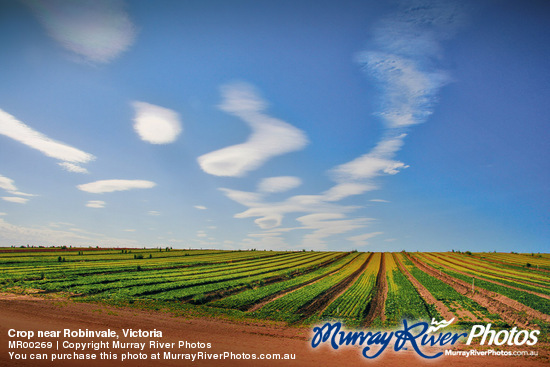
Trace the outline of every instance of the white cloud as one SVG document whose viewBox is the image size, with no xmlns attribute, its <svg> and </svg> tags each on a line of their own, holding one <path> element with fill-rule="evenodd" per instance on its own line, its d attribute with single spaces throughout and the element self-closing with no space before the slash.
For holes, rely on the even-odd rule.
<svg viewBox="0 0 550 367">
<path fill-rule="evenodd" d="M 291 176 L 280 176 L 278 177 L 272 177 L 263 179 L 258 186 L 258 191 L 266 193 L 278 193 L 287 191 L 295 188 L 301 185 L 302 182 L 300 178 Z"/>
<path fill-rule="evenodd" d="M 374 202 L 389 203 L 390 201 L 382 199 L 372 199 L 369 201 Z"/>
<path fill-rule="evenodd" d="M 340 182 L 346 182 L 360 180 L 370 180 L 382 174 L 388 174 L 392 175 L 397 173 L 402 169 L 409 167 L 401 162 L 391 159 L 395 154 L 403 145 L 403 140 L 407 135 L 400 133 L 394 136 L 390 135 L 382 139 L 370 152 L 359 157 L 349 162 L 336 167 L 331 172 L 335 179 Z"/>
<path fill-rule="evenodd" d="M 70 227 L 75 225 L 69 222 L 51 222 L 47 225 L 50 227 L 56 228 L 69 227 Z"/>
<path fill-rule="evenodd" d="M 108 247 L 135 247 L 140 244 L 134 240 L 130 240 L 122 238 L 113 238 L 85 231 L 64 230 L 54 229 L 47 227 L 29 227 L 13 225 L 0 218 L 0 243 L 24 244 L 47 245 L 51 245 L 94 246 L 98 245 Z"/>
<path fill-rule="evenodd" d="M 432 113 L 432 107 L 439 89 L 449 81 L 449 77 L 443 71 L 434 71 L 430 72 L 422 71 L 418 62 L 396 54 L 372 51 L 361 54 L 357 60 L 364 65 L 365 69 L 381 83 L 384 89 L 383 101 L 384 109 L 379 114 L 391 128 L 411 126 L 425 121 Z"/>
<path fill-rule="evenodd" d="M 246 207 L 245 211 L 235 214 L 234 218 L 255 218 L 254 222 L 267 233 L 266 237 L 256 236 L 252 238 L 266 238 L 277 243 L 283 241 L 281 237 L 268 234 L 276 231 L 285 232 L 299 229 L 312 231 L 304 236 L 303 243 L 312 248 L 323 248 L 327 237 L 365 227 L 372 219 L 366 218 L 346 218 L 343 214 L 354 210 L 358 207 L 339 205 L 335 203 L 350 196 L 357 195 L 380 188 L 380 184 L 375 181 L 378 177 L 395 174 L 410 166 L 394 158 L 396 153 L 402 148 L 407 129 L 426 120 L 432 113 L 439 89 L 451 80 L 447 73 L 434 67 L 440 59 L 440 41 L 450 36 L 463 21 L 457 6 L 429 1 L 414 1 L 401 4 L 401 13 L 395 14 L 377 24 L 374 31 L 374 49 L 360 53 L 356 58 L 365 73 L 377 81 L 382 92 L 379 115 L 385 124 L 384 132 L 378 143 L 366 153 L 350 161 L 334 167 L 329 173 L 336 184 L 318 195 L 303 195 L 293 196 L 278 202 L 266 202 L 265 195 L 276 190 L 263 181 L 256 192 L 221 189 L 227 197 Z M 266 108 L 266 103 L 246 88 L 236 88 L 227 94 L 221 109 L 245 119 L 254 128 L 251 121 Z M 244 151 L 247 143 L 213 153 L 224 153 L 228 161 L 213 159 L 215 164 L 220 163 L 220 167 L 214 167 L 219 175 L 243 175 L 247 170 L 228 164 L 239 159 L 244 166 L 254 153 Z M 285 215 L 291 213 L 307 213 L 297 219 L 301 226 L 286 228 L 281 228 Z M 381 232 L 349 237 L 351 241 L 364 245 L 368 239 Z M 198 158 L 204 170 L 208 172 L 201 160 L 209 155 Z M 374 202 L 388 202 L 381 199 L 373 199 Z"/>
<path fill-rule="evenodd" d="M 200 205 L 196 205 L 193 207 L 199 210 L 207 210 L 207 207 Z"/>
<path fill-rule="evenodd" d="M 79 165 L 67 162 L 63 162 L 61 163 L 57 163 L 66 170 L 70 172 L 83 173 L 89 173 L 89 171 L 87 169 L 80 166 Z"/>
<path fill-rule="evenodd" d="M 204 238 L 208 236 L 205 232 L 206 231 L 199 230 L 196 235 L 197 237 Z"/>
<path fill-rule="evenodd" d="M 375 237 L 379 235 L 383 234 L 383 232 L 374 232 L 370 233 L 367 233 L 360 235 L 349 237 L 346 239 L 353 242 L 355 246 L 359 247 L 362 246 L 368 245 L 368 239 Z"/>
<path fill-rule="evenodd" d="M 30 194 L 18 191 L 14 191 L 9 193 L 11 193 L 11 194 L 20 196 L 33 197 L 37 195 L 31 194 Z"/>
<path fill-rule="evenodd" d="M 98 201 L 93 200 L 92 201 L 88 201 L 88 202 L 86 205 L 86 207 L 95 208 L 104 208 L 106 203 L 104 202 L 106 201 L 102 201 L 96 200 Z"/>
<path fill-rule="evenodd" d="M 17 119 L 13 116 L 0 109 L 0 134 L 4 135 L 22 143 L 41 152 L 47 156 L 53 158 L 63 161 L 61 164 L 66 169 L 78 167 L 78 164 L 84 164 L 95 159 L 93 155 L 89 154 L 71 146 L 53 140 L 41 133 L 34 130 Z M 73 172 L 82 172 L 75 169 L 72 169 Z"/>
<path fill-rule="evenodd" d="M 158 211 L 150 211 L 149 210 L 148 215 L 155 216 L 159 216 L 162 214 Z"/>
<path fill-rule="evenodd" d="M 135 101 L 132 104 L 135 110 L 134 125 L 135 130 L 142 140 L 154 144 L 166 144 L 174 142 L 182 131 L 182 128 L 179 115 L 175 111 L 162 107 L 144 102 Z"/>
<path fill-rule="evenodd" d="M 5 189 L 9 194 L 18 196 L 20 197 L 3 197 L 2 199 L 6 201 L 17 203 L 25 204 L 29 199 L 22 198 L 19 196 L 33 197 L 35 195 L 22 192 L 18 191 L 17 187 L 15 185 L 13 180 L 0 174 L 0 189 Z"/>
<path fill-rule="evenodd" d="M 255 222 L 261 229 L 269 229 L 277 227 L 281 225 L 284 214 L 297 212 L 308 213 L 317 213 L 324 212 L 341 213 L 350 211 L 357 208 L 353 206 L 342 206 L 327 202 L 322 195 L 301 195 L 293 196 L 281 202 L 264 202 L 262 194 L 234 190 L 223 188 L 221 190 L 229 198 L 249 208 L 243 212 L 234 215 L 235 218 L 245 218 L 256 217 Z"/>
<path fill-rule="evenodd" d="M 226 86 L 222 89 L 223 100 L 220 106 L 221 109 L 244 120 L 252 128 L 252 133 L 246 142 L 228 147 L 208 153 L 199 157 L 198 161 L 202 169 L 211 175 L 239 177 L 262 166 L 266 161 L 276 156 L 302 149 L 307 145 L 307 139 L 305 133 L 293 126 L 281 120 L 269 116 L 263 113 L 268 104 L 260 98 L 255 90 L 251 85 L 240 83 Z"/>
<path fill-rule="evenodd" d="M 134 232 L 137 230 L 133 229 L 125 229 L 122 231 L 127 232 Z"/>
<path fill-rule="evenodd" d="M 9 202 L 23 204 L 27 203 L 29 199 L 25 198 L 17 197 L 2 197 L 2 199 Z"/>
<path fill-rule="evenodd" d="M 14 185 L 14 181 L 2 175 L 0 175 L 0 188 L 1 188 L 9 192 L 12 192 L 17 191 L 17 187 Z"/>
<path fill-rule="evenodd" d="M 115 0 L 76 1 L 68 0 L 44 1 L 35 1 L 25 0 L 34 13 L 51 37 L 67 49 L 93 62 L 104 63 L 110 62 L 131 46 L 135 41 L 136 30 L 124 8 L 123 1 Z"/>
<path fill-rule="evenodd" d="M 298 221 L 302 223 L 304 229 L 313 229 L 314 231 L 304 236 L 303 244 L 309 248 L 324 248 L 326 245 L 325 238 L 335 235 L 345 233 L 357 229 L 364 228 L 373 218 L 363 218 L 345 219 L 345 215 L 338 213 L 317 213 L 315 214 L 311 214 L 297 218 Z"/>
<path fill-rule="evenodd" d="M 2 212 L 0 212 L 0 216 L 6 216 L 7 214 L 8 213 Z"/>
<path fill-rule="evenodd" d="M 86 192 L 93 193 L 103 193 L 119 191 L 124 191 L 134 189 L 145 189 L 155 187 L 156 183 L 150 181 L 142 180 L 127 180 L 113 179 L 111 180 L 102 180 L 80 185 L 77 186 L 78 189 Z"/>
<path fill-rule="evenodd" d="M 351 180 L 370 179 L 382 174 L 383 173 L 393 175 L 398 173 L 400 169 L 408 168 L 408 165 L 398 161 L 387 159 L 383 159 L 374 157 L 369 153 L 355 159 L 336 168 L 335 171 L 339 176 L 347 180 Z"/>
<path fill-rule="evenodd" d="M 465 23 L 465 16 L 461 8 L 463 4 L 447 2 L 429 1 L 402 1 L 398 13 L 380 21 L 374 29 L 374 42 L 376 49 L 367 51 L 358 55 L 357 60 L 368 74 L 378 81 L 383 91 L 380 115 L 384 120 L 389 128 L 405 127 L 424 122 L 432 113 L 439 89 L 451 80 L 447 73 L 434 67 L 442 57 L 441 42 L 454 34 L 459 27 Z"/>
<path fill-rule="evenodd" d="M 368 191 L 375 190 L 379 187 L 371 183 L 362 183 L 348 182 L 344 182 L 334 186 L 328 190 L 323 194 L 324 200 L 329 201 L 339 201 L 347 197 L 361 194 Z"/>
</svg>

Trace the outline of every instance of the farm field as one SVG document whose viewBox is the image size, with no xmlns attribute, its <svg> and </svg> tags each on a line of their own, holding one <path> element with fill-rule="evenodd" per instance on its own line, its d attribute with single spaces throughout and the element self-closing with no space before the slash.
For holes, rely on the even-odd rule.
<svg viewBox="0 0 550 367">
<path fill-rule="evenodd" d="M 27 249 L 4 248 L 0 252 L 0 282 L 4 291 L 59 294 L 79 301 L 196 312 L 208 315 L 280 321 L 307 325 L 322 321 L 338 320 L 352 327 L 393 326 L 404 320 L 454 319 L 460 326 L 485 322 L 502 327 L 535 325 L 546 328 L 550 321 L 550 258 L 544 254 L 464 253 L 455 252 L 447 253 L 316 252 L 188 250 L 158 249 L 87 249 L 83 248 Z"/>
</svg>

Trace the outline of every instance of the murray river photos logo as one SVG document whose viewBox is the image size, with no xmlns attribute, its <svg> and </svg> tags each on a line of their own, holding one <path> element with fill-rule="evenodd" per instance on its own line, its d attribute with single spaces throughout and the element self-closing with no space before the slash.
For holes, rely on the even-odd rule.
<svg viewBox="0 0 550 367">
<path fill-rule="evenodd" d="M 487 345 L 535 345 L 538 340 L 537 336 L 541 332 L 537 330 L 519 330 L 515 327 L 510 330 L 503 330 L 497 331 L 491 329 L 491 324 L 483 325 L 474 325 L 469 333 L 441 332 L 436 332 L 450 325 L 455 319 L 449 321 L 443 320 L 439 322 L 432 319 L 431 325 L 426 322 L 409 323 L 403 319 L 403 329 L 391 331 L 350 331 L 342 330 L 342 324 L 338 322 L 333 323 L 327 322 L 322 326 L 313 328 L 314 333 L 311 344 L 314 349 L 324 342 L 336 350 L 343 346 L 363 346 L 362 355 L 366 358 L 372 359 L 381 355 L 392 342 L 394 351 L 407 350 L 410 346 L 419 355 L 424 358 L 431 359 L 437 358 L 444 354 L 443 350 L 432 355 L 425 353 L 423 347 L 451 346 L 457 343 L 460 338 L 467 338 L 466 344 L 470 345 L 473 341 L 479 339 L 480 345 L 487 343 Z"/>
</svg>

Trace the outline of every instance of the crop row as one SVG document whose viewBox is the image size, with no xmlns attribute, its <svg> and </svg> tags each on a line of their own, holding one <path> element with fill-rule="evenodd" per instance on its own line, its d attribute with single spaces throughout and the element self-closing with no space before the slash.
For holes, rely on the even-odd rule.
<svg viewBox="0 0 550 367">
<path fill-rule="evenodd" d="M 380 265 L 381 253 L 375 253 L 370 259 L 368 265 L 357 280 L 339 297 L 332 302 L 322 314 L 322 318 L 333 318 L 340 319 L 345 318 L 360 321 L 366 316 L 366 311 L 373 296 L 373 291 Z"/>
<path fill-rule="evenodd" d="M 244 252 L 220 253 L 192 256 L 185 256 L 180 258 L 170 259 L 141 259 L 127 260 L 123 262 L 102 261 L 98 262 L 73 262 L 69 263 L 61 262 L 54 264 L 39 266 L 23 266 L 3 268 L 4 271 L 0 274 L 0 279 L 15 281 L 22 280 L 80 277 L 93 274 L 108 273 L 116 273 L 139 270 L 143 271 L 182 267 L 196 266 L 202 264 L 225 263 L 265 257 L 276 256 L 283 253 L 271 252 L 242 251 Z"/>
<path fill-rule="evenodd" d="M 459 320 L 464 321 L 476 321 L 467 316 L 461 311 L 463 310 L 469 312 L 478 319 L 483 320 L 486 316 L 495 321 L 499 320 L 498 316 L 489 314 L 487 310 L 476 302 L 458 292 L 446 283 L 426 273 L 418 268 L 405 256 L 401 256 L 402 261 L 403 261 L 412 275 L 433 295 L 436 300 L 440 301 L 448 307 L 450 311 L 456 315 Z M 420 261 L 426 261 L 422 257 Z M 416 252 L 414 256 L 419 256 Z"/>
<path fill-rule="evenodd" d="M 249 272 L 246 276 L 226 277 L 201 283 L 192 283 L 173 289 L 152 294 L 148 293 L 144 294 L 145 298 L 150 298 L 158 300 L 184 300 L 194 296 L 200 300 L 195 299 L 195 302 L 200 301 L 199 303 L 206 302 L 209 293 L 222 291 L 225 293 L 232 293 L 247 287 L 263 286 L 266 282 L 279 281 L 285 278 L 289 278 L 305 272 L 308 272 L 335 257 L 326 256 L 314 262 L 293 263 L 283 267 L 259 270 L 254 272 Z"/>
<path fill-rule="evenodd" d="M 530 274 L 523 272 L 503 269 L 498 267 L 488 266 L 478 261 L 467 258 L 464 255 L 460 256 L 454 256 L 437 253 L 433 254 L 427 254 L 427 256 L 440 260 L 448 265 L 460 266 L 465 271 L 472 272 L 478 275 L 501 279 L 509 279 L 519 285 L 533 284 L 536 290 L 536 286 L 550 289 L 548 286 L 548 277 L 538 274 Z"/>
<path fill-rule="evenodd" d="M 116 273 L 91 275 L 67 280 L 61 279 L 34 281 L 34 287 L 51 291 L 62 290 L 69 290 L 73 292 L 82 292 L 83 288 L 85 293 L 95 293 L 112 288 L 143 284 L 150 284 L 181 280 L 182 278 L 205 277 L 217 275 L 220 273 L 229 273 L 245 269 L 254 268 L 284 261 L 289 261 L 299 258 L 309 258 L 313 256 L 312 252 L 307 254 L 298 253 L 288 253 L 283 255 L 256 259 L 248 259 L 243 261 L 226 264 L 222 263 L 175 269 L 168 269 L 151 272 L 137 271 L 120 274 Z"/>
<path fill-rule="evenodd" d="M 252 264 L 248 267 L 222 271 L 217 271 L 210 274 L 205 274 L 195 273 L 179 277 L 167 278 L 152 283 L 148 278 L 135 280 L 128 280 L 121 282 L 74 287 L 73 292 L 88 294 L 93 294 L 101 292 L 109 292 L 114 289 L 119 297 L 123 295 L 133 298 L 138 296 L 163 292 L 170 290 L 233 279 L 267 273 L 273 270 L 286 269 L 303 265 L 316 264 L 323 261 L 324 258 L 330 255 L 325 253 L 312 253 L 312 255 L 300 257 L 294 259 L 288 260 L 284 258 L 276 262 L 272 262 L 264 266 L 256 266 Z"/>
<path fill-rule="evenodd" d="M 388 285 L 388 292 L 385 305 L 385 312 L 387 323 L 392 324 L 400 323 L 402 319 L 415 320 L 431 320 L 431 318 L 439 319 L 440 316 L 434 305 L 426 304 L 414 286 L 404 274 L 399 269 L 392 254 L 386 255 L 386 273 Z"/>
<path fill-rule="evenodd" d="M 210 305 L 216 307 L 236 309 L 245 309 L 252 305 L 271 297 L 284 291 L 291 291 L 301 286 L 340 269 L 348 263 L 355 257 L 351 254 L 347 254 L 331 264 L 317 269 L 309 273 L 298 276 L 279 282 L 261 286 L 253 289 L 249 289 L 222 299 L 211 303 Z"/>
<path fill-rule="evenodd" d="M 273 301 L 268 303 L 254 314 L 259 317 L 266 317 L 277 320 L 298 321 L 303 315 L 300 311 L 305 306 L 316 298 L 320 296 L 339 283 L 343 281 L 357 271 L 363 266 L 369 255 L 364 253 L 357 255 L 352 261 L 339 271 L 319 280 L 319 281 L 309 284 Z"/>
</svg>

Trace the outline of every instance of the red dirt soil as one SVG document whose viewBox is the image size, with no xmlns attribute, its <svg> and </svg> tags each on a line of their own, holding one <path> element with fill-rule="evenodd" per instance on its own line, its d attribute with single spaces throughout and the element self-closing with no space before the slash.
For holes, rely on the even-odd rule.
<svg viewBox="0 0 550 367">
<path fill-rule="evenodd" d="M 312 328 L 305 327 L 297 328 L 273 323 L 233 322 L 217 319 L 202 318 L 188 319 L 171 314 L 93 304 L 76 303 L 66 299 L 48 299 L 25 295 L 0 294 L 0 332 L 2 336 L 0 356 L 0 366 L 7 366 L 173 366 L 191 365 L 206 366 L 346 366 L 357 365 L 390 366 L 453 366 L 457 367 L 490 366 L 500 367 L 521 365 L 530 367 L 548 365 L 548 357 L 536 359 L 520 357 L 451 357 L 443 356 L 432 362 L 421 358 L 411 351 L 396 352 L 388 350 L 375 360 L 366 360 L 360 354 L 360 348 L 344 347 L 336 351 L 324 345 L 316 349 L 311 348 L 309 340 Z M 8 330 L 62 330 L 66 328 L 73 330 L 81 329 L 102 330 L 113 329 L 122 335 L 122 329 L 130 328 L 148 330 L 157 329 L 163 332 L 162 342 L 176 342 L 181 341 L 212 343 L 212 349 L 173 349 L 173 353 L 189 353 L 200 351 L 219 353 L 227 352 L 240 353 L 296 353 L 296 360 L 292 361 L 224 360 L 213 361 L 203 360 L 194 362 L 179 360 L 115 361 L 111 360 L 87 361 L 65 361 L 61 362 L 22 360 L 10 360 L 8 345 Z M 145 353 L 163 352 L 159 349 L 151 350 L 146 348 Z M 69 339 L 74 342 L 87 342 L 91 340 L 83 339 Z M 124 354 L 127 350 L 113 349 L 115 353 Z M 133 339 L 133 341 L 146 342 L 151 339 Z"/>
</svg>

